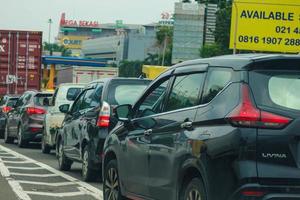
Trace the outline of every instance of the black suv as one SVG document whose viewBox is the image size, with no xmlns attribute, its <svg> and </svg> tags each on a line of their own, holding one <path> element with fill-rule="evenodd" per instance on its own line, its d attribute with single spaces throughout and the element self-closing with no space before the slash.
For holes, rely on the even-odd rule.
<svg viewBox="0 0 300 200">
<path fill-rule="evenodd" d="M 4 133 L 7 119 L 7 113 L 13 109 L 12 107 L 14 106 L 19 97 L 15 95 L 4 95 L 0 102 L 0 138 L 2 138 L 4 137 Z"/>
<path fill-rule="evenodd" d="M 36 142 L 40 142 L 41 140 L 43 129 L 43 125 L 44 115 L 46 114 L 48 106 L 53 94 L 44 92 L 34 91 L 26 91 L 17 101 L 10 112 L 8 112 L 7 116 L 7 120 L 5 129 L 4 138 L 5 143 L 13 143 L 15 137 L 18 139 L 18 147 L 26 147 L 28 143 L 32 141 Z"/>
<path fill-rule="evenodd" d="M 267 200 L 300 199 L 300 56 L 244 54 L 246 55 L 226 56 L 184 62 L 177 65 L 164 73 L 152 83 L 133 107 L 129 105 L 122 105 L 116 108 L 116 115 L 122 123 L 109 133 L 104 146 L 103 177 L 103 195 L 105 200 L 120 199 L 124 196 L 132 199 L 181 200 Z"/>
<path fill-rule="evenodd" d="M 70 109 L 68 104 L 62 105 L 60 107 L 60 111 L 66 114 L 61 130 L 59 130 L 56 144 L 57 144 L 57 153 L 59 168 L 62 170 L 70 170 L 73 161 L 82 162 L 82 176 L 85 181 L 94 181 L 96 178 L 101 176 L 101 166 L 103 145 L 106 137 L 111 129 L 116 125 L 117 121 L 113 114 L 113 109 L 120 104 L 128 103 L 129 104 L 133 104 L 139 97 L 150 82 L 149 80 L 141 79 L 110 78 L 95 81 L 89 84 L 85 90 L 81 92 Z"/>
</svg>

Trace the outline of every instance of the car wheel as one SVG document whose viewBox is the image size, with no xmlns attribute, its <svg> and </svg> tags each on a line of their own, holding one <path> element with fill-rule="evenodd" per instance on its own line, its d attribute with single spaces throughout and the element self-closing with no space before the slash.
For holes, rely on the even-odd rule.
<svg viewBox="0 0 300 200">
<path fill-rule="evenodd" d="M 126 198 L 122 197 L 121 191 L 120 188 L 118 172 L 117 167 L 117 162 L 116 160 L 113 160 L 109 161 L 105 168 L 104 174 L 103 191 L 104 200 L 122 200 Z"/>
<path fill-rule="evenodd" d="M 59 142 L 58 151 L 58 153 L 57 158 L 58 156 L 58 161 L 59 169 L 65 171 L 69 171 L 71 168 L 73 162 L 67 158 L 64 154 L 63 147 L 63 143 L 61 139 Z"/>
<path fill-rule="evenodd" d="M 94 181 L 96 180 L 98 176 L 97 171 L 99 174 L 102 172 L 95 170 L 94 171 L 91 167 L 90 154 L 88 150 L 89 149 L 86 145 L 83 151 L 82 162 L 82 176 L 83 180 L 87 182 Z"/>
<path fill-rule="evenodd" d="M 184 184 L 184 188 L 183 189 L 180 196 L 180 200 L 207 200 L 207 194 L 206 196 L 204 185 L 201 179 L 199 178 L 193 178 L 188 184 Z"/>
<path fill-rule="evenodd" d="M 23 132 L 21 127 L 19 125 L 18 130 L 18 146 L 22 148 L 26 147 L 28 143 L 26 140 L 24 140 Z"/>
<path fill-rule="evenodd" d="M 10 144 L 14 142 L 14 138 L 9 136 L 9 133 L 8 126 L 6 123 L 4 134 L 4 142 L 8 144 Z"/>
<path fill-rule="evenodd" d="M 45 129 L 43 133 L 41 145 L 42 153 L 47 154 L 49 154 L 51 152 L 51 148 L 47 143 L 46 145 L 45 136 L 46 133 L 45 132 Z"/>
</svg>

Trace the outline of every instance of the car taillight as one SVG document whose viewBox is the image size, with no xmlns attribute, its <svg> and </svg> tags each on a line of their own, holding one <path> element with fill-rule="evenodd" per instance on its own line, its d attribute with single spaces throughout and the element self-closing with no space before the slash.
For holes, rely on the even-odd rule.
<svg viewBox="0 0 300 200">
<path fill-rule="evenodd" d="M 242 191 L 242 195 L 246 197 L 261 197 L 265 195 L 266 193 L 262 191 L 248 190 L 244 190 L 246 191 Z"/>
<path fill-rule="evenodd" d="M 110 106 L 107 102 L 103 102 L 103 104 L 100 111 L 98 118 L 97 125 L 99 127 L 105 128 L 109 127 L 110 121 Z"/>
<path fill-rule="evenodd" d="M 26 110 L 26 111 L 28 115 L 32 115 L 36 114 L 37 115 L 41 115 L 46 113 L 46 110 L 45 110 L 41 108 L 32 107 L 28 107 Z"/>
<path fill-rule="evenodd" d="M 2 111 L 3 113 L 7 113 L 12 110 L 12 107 L 7 106 L 3 106 L 5 107 L 2 107 Z"/>
<path fill-rule="evenodd" d="M 267 128 L 281 128 L 290 123 L 291 119 L 283 116 L 278 115 L 264 111 L 259 110 L 254 104 L 251 99 L 251 95 L 249 86 L 247 84 L 243 84 L 242 87 L 242 98 L 240 104 L 226 117 L 233 125 L 238 126 L 252 127 Z"/>
</svg>

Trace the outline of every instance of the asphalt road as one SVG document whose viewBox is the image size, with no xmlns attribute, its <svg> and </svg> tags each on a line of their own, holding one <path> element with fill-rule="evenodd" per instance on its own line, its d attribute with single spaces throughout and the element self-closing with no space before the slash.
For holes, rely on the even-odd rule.
<svg viewBox="0 0 300 200">
<path fill-rule="evenodd" d="M 59 171 L 57 160 L 53 152 L 50 154 L 42 154 L 40 148 L 40 144 L 30 144 L 30 146 L 26 148 L 20 148 L 13 144 L 6 144 L 0 139 L 0 199 L 11 200 L 57 200 L 61 199 L 66 200 L 82 200 L 80 199 L 89 200 L 96 200 L 94 199 L 102 200 L 102 185 L 99 179 L 97 182 L 89 183 L 84 182 L 81 177 L 81 165 L 77 163 L 73 164 L 71 170 L 67 172 Z"/>
</svg>

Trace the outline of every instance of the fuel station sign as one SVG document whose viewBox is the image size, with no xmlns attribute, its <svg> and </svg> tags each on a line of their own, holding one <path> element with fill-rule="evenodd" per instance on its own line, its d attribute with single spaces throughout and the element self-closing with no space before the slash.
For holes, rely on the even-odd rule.
<svg viewBox="0 0 300 200">
<path fill-rule="evenodd" d="M 66 37 L 62 37 L 60 40 L 61 45 L 65 46 L 66 48 L 73 49 L 81 49 L 82 45 L 82 43 L 83 41 L 88 39 L 88 37 L 84 36 L 64 36 Z"/>
<path fill-rule="evenodd" d="M 233 49 L 260 51 L 282 52 L 287 53 L 300 53 L 300 1 L 298 0 L 234 0 L 232 7 L 231 29 L 230 42 L 230 48 Z"/>
</svg>

